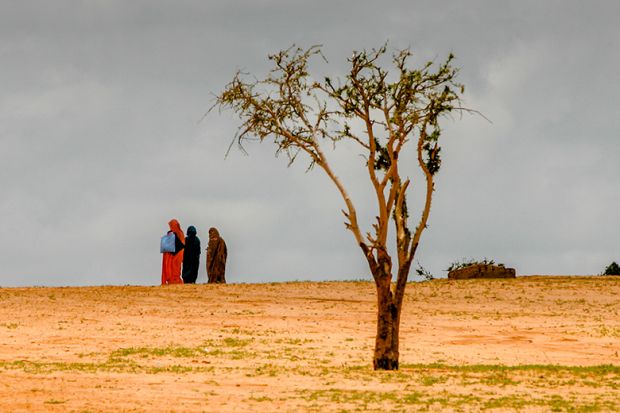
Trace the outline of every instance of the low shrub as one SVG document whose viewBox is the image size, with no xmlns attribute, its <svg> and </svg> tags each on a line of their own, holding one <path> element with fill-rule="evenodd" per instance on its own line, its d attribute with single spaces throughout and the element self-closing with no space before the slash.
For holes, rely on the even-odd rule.
<svg viewBox="0 0 620 413">
<path fill-rule="evenodd" d="M 425 281 L 430 281 L 434 279 L 436 279 L 435 278 L 432 273 L 421 266 L 419 262 L 418 261 L 417 267 L 415 270 L 418 276 L 419 276 Z"/>
<path fill-rule="evenodd" d="M 446 271 L 448 272 L 468 267 L 474 265 L 496 265 L 502 267 L 505 265 L 501 263 L 495 263 L 495 261 L 491 259 L 484 258 L 483 260 L 469 259 L 464 259 L 456 261 L 450 264 Z"/>
<path fill-rule="evenodd" d="M 620 267 L 615 261 L 606 267 L 602 275 L 620 275 Z"/>
</svg>

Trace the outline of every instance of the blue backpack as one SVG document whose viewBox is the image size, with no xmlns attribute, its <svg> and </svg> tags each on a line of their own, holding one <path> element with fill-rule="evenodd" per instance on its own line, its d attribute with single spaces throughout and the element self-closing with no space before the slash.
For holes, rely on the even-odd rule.
<svg viewBox="0 0 620 413">
<path fill-rule="evenodd" d="M 160 247 L 160 253 L 164 253 L 168 252 L 170 253 L 174 253 L 176 252 L 175 245 L 176 236 L 173 232 L 169 232 L 161 238 Z"/>
</svg>

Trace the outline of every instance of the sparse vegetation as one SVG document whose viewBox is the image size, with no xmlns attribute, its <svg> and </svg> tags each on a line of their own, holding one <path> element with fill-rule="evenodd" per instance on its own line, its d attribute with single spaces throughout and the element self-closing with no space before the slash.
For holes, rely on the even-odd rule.
<svg viewBox="0 0 620 413">
<path fill-rule="evenodd" d="M 301 397 L 310 401 L 322 401 L 326 403 L 352 406 L 353 411 L 385 411 L 386 404 L 391 406 L 390 411 L 408 411 L 412 408 L 434 411 L 479 411 L 489 409 L 513 409 L 522 410 L 528 407 L 540 407 L 549 411 L 594 412 L 614 411 L 620 407 L 620 401 L 611 390 L 593 398 L 585 398 L 575 393 L 558 393 L 542 394 L 532 389 L 550 387 L 560 392 L 568 387 L 584 385 L 591 387 L 597 382 L 596 387 L 617 389 L 620 382 L 620 367 L 608 365 L 586 367 L 574 366 L 539 365 L 508 366 L 496 365 L 473 365 L 453 366 L 441 364 L 402 365 L 399 373 L 385 378 L 382 383 L 402 383 L 408 385 L 399 391 L 389 390 L 347 390 L 343 388 L 331 387 L 319 390 L 301 392 Z M 362 381 L 365 375 L 371 374 L 371 370 L 363 366 L 349 368 L 347 377 Z M 419 386 L 412 387 L 411 383 L 418 382 Z"/>
<path fill-rule="evenodd" d="M 372 321 L 351 314 L 374 312 L 374 287 L 368 282 L 303 283 L 270 285 L 228 285 L 221 291 L 204 288 L 168 290 L 160 297 L 162 289 L 142 287 L 119 295 L 119 288 L 97 289 L 0 290 L 2 309 L 8 324 L 18 324 L 17 328 L 0 327 L 5 355 L 0 361 L 0 378 L 13 386 L 0 400 L 0 411 L 20 411 L 20 402 L 32 404 L 23 411 L 65 411 L 78 412 L 113 411 L 202 411 L 204 399 L 209 401 L 208 411 L 228 411 L 232 405 L 243 411 L 349 412 L 482 411 L 526 411 L 601 412 L 620 411 L 620 356 L 617 352 L 620 335 L 619 309 L 620 284 L 601 277 L 524 277 L 513 282 L 482 280 L 454 289 L 449 281 L 440 279 L 427 283 L 410 283 L 404 309 L 419 316 L 402 323 L 406 339 L 399 371 L 375 371 L 366 359 L 372 351 Z M 181 298 L 185 304 L 210 303 L 210 310 L 195 315 L 192 323 L 184 323 L 189 312 L 164 313 L 175 331 L 162 328 L 162 307 Z M 176 398 L 157 397 L 174 385 Z M 434 336 L 450 337 L 437 346 Z M 47 299 L 51 291 L 59 298 L 53 303 Z M 126 306 L 121 318 L 116 310 Z M 423 354 L 424 362 L 414 363 Z M 137 393 L 134 384 L 143 384 Z M 60 333 L 55 326 L 66 326 Z"/>
<path fill-rule="evenodd" d="M 44 402 L 46 404 L 62 404 L 66 402 L 67 401 L 62 400 L 58 400 L 52 399 Z"/>
<path fill-rule="evenodd" d="M 485 258 L 481 260 L 473 259 L 469 259 L 463 258 L 463 259 L 455 261 L 445 270 L 448 272 L 464 268 L 474 265 L 496 265 L 504 268 L 504 264 L 500 263 L 495 263 L 495 260 Z"/>
<path fill-rule="evenodd" d="M 418 264 L 415 270 L 417 275 L 421 277 L 424 281 L 430 281 L 434 279 L 436 279 L 435 278 L 432 273 L 423 267 L 418 262 Z"/>
<path fill-rule="evenodd" d="M 620 265 L 618 265 L 615 261 L 606 267 L 602 275 L 620 275 Z"/>
<path fill-rule="evenodd" d="M 380 411 L 388 405 L 390 411 L 406 410 L 410 407 L 437 409 L 522 409 L 528 406 L 539 406 L 555 411 L 596 412 L 620 409 L 620 401 L 614 395 L 620 387 L 620 366 L 611 365 L 581 366 L 541 365 L 518 365 L 512 366 L 485 364 L 463 365 L 451 365 L 440 363 L 418 364 L 403 364 L 398 373 L 377 376 L 368 365 L 347 366 L 343 369 L 327 369 L 316 363 L 304 368 L 291 368 L 275 363 L 263 363 L 253 368 L 251 363 L 238 367 L 248 377 L 260 377 L 275 378 L 285 375 L 291 381 L 291 376 L 308 377 L 322 383 L 326 383 L 324 388 L 296 390 L 287 397 L 299 397 L 316 405 L 319 412 L 326 402 L 332 407 L 349 406 L 356 411 Z M 79 372 L 89 374 L 108 371 L 129 374 L 157 374 L 162 373 L 180 375 L 210 373 L 215 377 L 224 374 L 226 368 L 206 367 L 195 364 L 196 360 L 188 364 L 153 365 L 171 357 L 181 358 L 204 357 L 209 355 L 199 348 L 170 346 L 163 348 L 125 348 L 116 350 L 109 355 L 108 361 L 101 363 L 57 363 L 24 361 L 0 362 L 0 370 L 20 370 L 30 374 L 53 374 L 57 372 Z M 359 383 L 381 383 L 385 390 L 354 390 L 334 386 L 344 380 L 352 380 Z M 611 392 L 596 392 L 596 398 L 584 397 L 584 394 L 564 393 L 565 388 L 611 389 Z M 249 400 L 259 402 L 273 402 L 273 398 L 267 394 L 252 395 Z M 153 360 L 139 364 L 126 357 L 146 355 Z M 231 341 L 221 340 L 217 349 L 222 353 L 231 345 Z M 529 389 L 550 389 L 551 393 L 538 393 Z M 58 404 L 66 402 L 52 399 L 46 404 Z M 484 386 L 485 392 L 474 392 L 479 386 Z"/>
</svg>

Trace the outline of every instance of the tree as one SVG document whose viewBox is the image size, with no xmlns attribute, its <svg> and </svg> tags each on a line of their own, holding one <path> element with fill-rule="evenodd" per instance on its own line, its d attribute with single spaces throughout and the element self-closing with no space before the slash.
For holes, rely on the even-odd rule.
<svg viewBox="0 0 620 413">
<path fill-rule="evenodd" d="M 603 273 L 603 275 L 620 275 L 620 267 L 614 260 L 611 264 L 606 267 Z"/>
<path fill-rule="evenodd" d="M 376 285 L 377 297 L 377 330 L 373 363 L 375 369 L 398 370 L 400 317 L 409 272 L 423 232 L 427 226 L 435 184 L 434 179 L 441 166 L 439 139 L 441 134 L 439 122 L 443 116 L 454 111 L 468 111 L 460 106 L 460 96 L 464 91 L 463 85 L 456 83 L 457 69 L 452 66 L 453 54 L 440 64 L 429 62 L 417 69 L 409 68 L 410 49 L 398 50 L 392 55 L 393 74 L 380 65 L 388 46 L 354 53 L 349 60 L 350 70 L 345 80 L 313 80 L 308 69 L 309 59 L 323 56 L 319 45 L 304 49 L 292 47 L 268 57 L 275 66 L 263 80 L 253 79 L 240 71 L 217 97 L 214 107 L 233 110 L 243 121 L 234 140 L 240 145 L 251 136 L 275 143 L 277 154 L 285 153 L 291 164 L 302 154 L 309 156 L 310 166 L 322 169 L 337 188 L 344 202 L 345 227 L 352 233 L 368 264 Z M 323 148 L 325 143 L 336 144 L 344 139 L 354 142 L 363 154 L 364 166 L 377 201 L 377 215 L 370 231 L 363 235 L 353 200 L 331 165 Z M 423 173 L 425 181 L 425 199 L 416 228 L 410 227 L 407 194 L 411 184 L 410 178 L 403 175 L 403 167 L 411 167 L 402 152 L 410 141 L 415 147 L 413 164 Z M 396 281 L 393 282 L 393 260 L 387 249 L 390 220 L 393 224 L 396 243 Z"/>
</svg>

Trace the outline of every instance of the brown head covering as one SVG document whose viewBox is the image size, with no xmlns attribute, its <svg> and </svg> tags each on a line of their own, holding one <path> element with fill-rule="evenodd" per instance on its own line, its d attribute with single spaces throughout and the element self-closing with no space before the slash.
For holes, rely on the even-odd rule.
<svg viewBox="0 0 620 413">
<path fill-rule="evenodd" d="M 227 249 L 225 241 L 221 238 L 218 230 L 213 227 L 209 229 L 209 240 L 207 248 L 207 265 L 208 283 L 225 283 L 225 270 L 227 255 Z"/>
<path fill-rule="evenodd" d="M 220 238 L 220 236 L 219 232 L 216 228 L 212 227 L 209 230 L 209 239 L 215 239 Z"/>
</svg>

